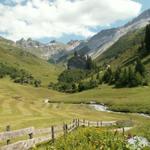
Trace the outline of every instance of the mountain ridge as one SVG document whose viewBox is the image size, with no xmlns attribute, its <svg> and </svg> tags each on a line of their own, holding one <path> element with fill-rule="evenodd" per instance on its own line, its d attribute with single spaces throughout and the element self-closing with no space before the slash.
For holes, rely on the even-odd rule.
<svg viewBox="0 0 150 150">
<path fill-rule="evenodd" d="M 67 53 L 71 51 L 77 46 L 80 44 L 80 41 L 76 40 L 72 40 L 66 44 L 64 44 L 64 43 L 53 40 L 47 43 L 45 43 L 45 44 L 38 41 L 33 40 L 30 38 L 29 38 L 26 40 L 22 38 L 23 39 L 21 39 L 17 41 L 16 40 L 16 45 L 22 48 L 23 48 L 23 50 L 27 51 L 37 56 L 46 60 L 48 60 L 52 58 L 55 62 L 56 61 L 61 57 L 65 55 Z"/>
<path fill-rule="evenodd" d="M 150 9 L 148 9 L 135 18 L 134 19 L 123 26 L 116 28 L 106 29 L 101 31 L 92 37 L 86 42 L 80 44 L 80 45 L 75 49 L 79 51 L 85 47 L 89 48 L 88 49 L 88 53 L 87 54 L 85 50 L 85 54 L 91 55 L 90 56 L 94 59 L 95 59 L 104 52 L 111 46 L 116 42 L 123 36 L 129 32 L 137 29 L 140 28 L 144 27 L 149 23 L 150 19 Z"/>
<path fill-rule="evenodd" d="M 65 59 L 70 55 L 72 55 L 74 51 L 78 51 L 79 54 L 84 55 L 88 55 L 92 57 L 92 59 L 95 59 L 105 52 L 108 49 L 122 37 L 129 32 L 145 27 L 150 21 L 150 9 L 148 9 L 132 20 L 126 24 L 120 27 L 107 29 L 101 31 L 96 34 L 89 39 L 80 41 L 81 40 L 72 40 L 65 44 L 64 43 L 53 40 L 47 43 L 43 43 L 35 40 L 33 40 L 30 38 L 26 39 L 26 40 L 22 38 L 14 43 L 12 44 L 15 44 L 21 48 L 25 51 L 29 52 L 43 59 L 48 60 L 53 60 L 53 62 L 59 62 Z"/>
</svg>

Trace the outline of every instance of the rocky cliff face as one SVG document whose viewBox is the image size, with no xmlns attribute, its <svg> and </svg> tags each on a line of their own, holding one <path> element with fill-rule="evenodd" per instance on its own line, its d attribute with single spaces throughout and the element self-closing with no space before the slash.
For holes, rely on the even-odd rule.
<svg viewBox="0 0 150 150">
<path fill-rule="evenodd" d="M 124 35 L 133 30 L 141 28 L 147 25 L 150 21 L 150 9 L 144 12 L 140 15 L 134 19 L 130 22 L 123 26 L 118 28 L 104 30 L 100 32 L 94 36 L 89 39 L 89 40 L 85 42 L 80 44 L 76 49 L 78 52 L 83 51 L 84 48 L 84 50 L 85 55 L 87 53 L 94 59 L 98 57 L 100 55 L 116 42 Z"/>
<path fill-rule="evenodd" d="M 80 44 L 80 41 L 76 40 L 77 41 L 73 41 L 73 40 L 66 44 L 59 42 L 58 42 L 54 40 L 49 42 L 50 43 L 44 44 L 42 43 L 31 39 L 30 37 L 29 39 L 25 40 L 26 39 L 22 39 L 16 42 L 16 46 L 17 45 L 22 48 L 26 51 L 27 51 L 39 57 L 47 60 L 52 58 L 55 62 L 56 61 L 60 58 L 67 53 L 71 51 L 77 46 Z"/>
</svg>

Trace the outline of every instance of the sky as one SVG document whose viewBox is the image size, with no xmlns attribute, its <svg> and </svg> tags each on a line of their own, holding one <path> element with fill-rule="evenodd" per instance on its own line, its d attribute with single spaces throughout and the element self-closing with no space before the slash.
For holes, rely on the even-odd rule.
<svg viewBox="0 0 150 150">
<path fill-rule="evenodd" d="M 41 41 L 46 43 L 54 39 L 58 41 L 65 42 L 65 43 L 71 40 L 76 40 L 76 39 L 80 40 L 89 38 L 98 32 L 104 29 L 116 27 L 123 25 L 137 16 L 143 11 L 150 8 L 150 0 L 0 0 L 0 35 L 8 39 L 15 41 L 23 38 L 27 39 L 30 38 Z"/>
</svg>

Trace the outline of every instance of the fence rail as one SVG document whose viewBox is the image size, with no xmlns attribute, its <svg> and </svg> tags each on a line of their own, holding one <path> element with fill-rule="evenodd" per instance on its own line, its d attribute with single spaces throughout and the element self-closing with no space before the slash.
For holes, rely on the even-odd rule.
<svg viewBox="0 0 150 150">
<path fill-rule="evenodd" d="M 55 140 L 55 139 L 63 135 L 65 136 L 70 132 L 71 132 L 75 129 L 81 126 L 94 127 L 100 127 L 116 125 L 118 123 L 115 121 L 94 121 L 74 119 L 70 124 L 65 124 L 57 126 L 51 126 L 50 128 L 46 128 L 36 129 L 33 127 L 23 129 L 12 131 L 10 131 L 10 126 L 7 126 L 5 132 L 1 132 L 0 135 L 0 141 L 6 141 L 6 145 L 1 147 L 0 146 L 0 150 L 27 150 L 32 147 L 43 142 L 46 142 L 51 140 L 53 143 Z M 27 136 L 28 134 L 28 138 L 27 140 L 23 140 L 13 143 L 10 144 L 11 140 L 20 137 Z M 42 135 L 43 134 L 45 135 Z"/>
</svg>

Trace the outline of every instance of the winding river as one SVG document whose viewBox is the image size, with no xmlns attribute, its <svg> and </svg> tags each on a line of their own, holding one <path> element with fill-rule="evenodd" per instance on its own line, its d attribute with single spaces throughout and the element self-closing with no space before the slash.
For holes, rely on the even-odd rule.
<svg viewBox="0 0 150 150">
<path fill-rule="evenodd" d="M 119 113 L 126 114 L 122 112 L 118 112 L 109 110 L 109 109 L 106 105 L 98 104 L 92 102 L 92 103 L 88 105 L 98 111 L 106 112 L 110 112 Z M 150 115 L 141 113 L 132 113 L 134 114 L 145 117 L 150 119 Z"/>
</svg>

